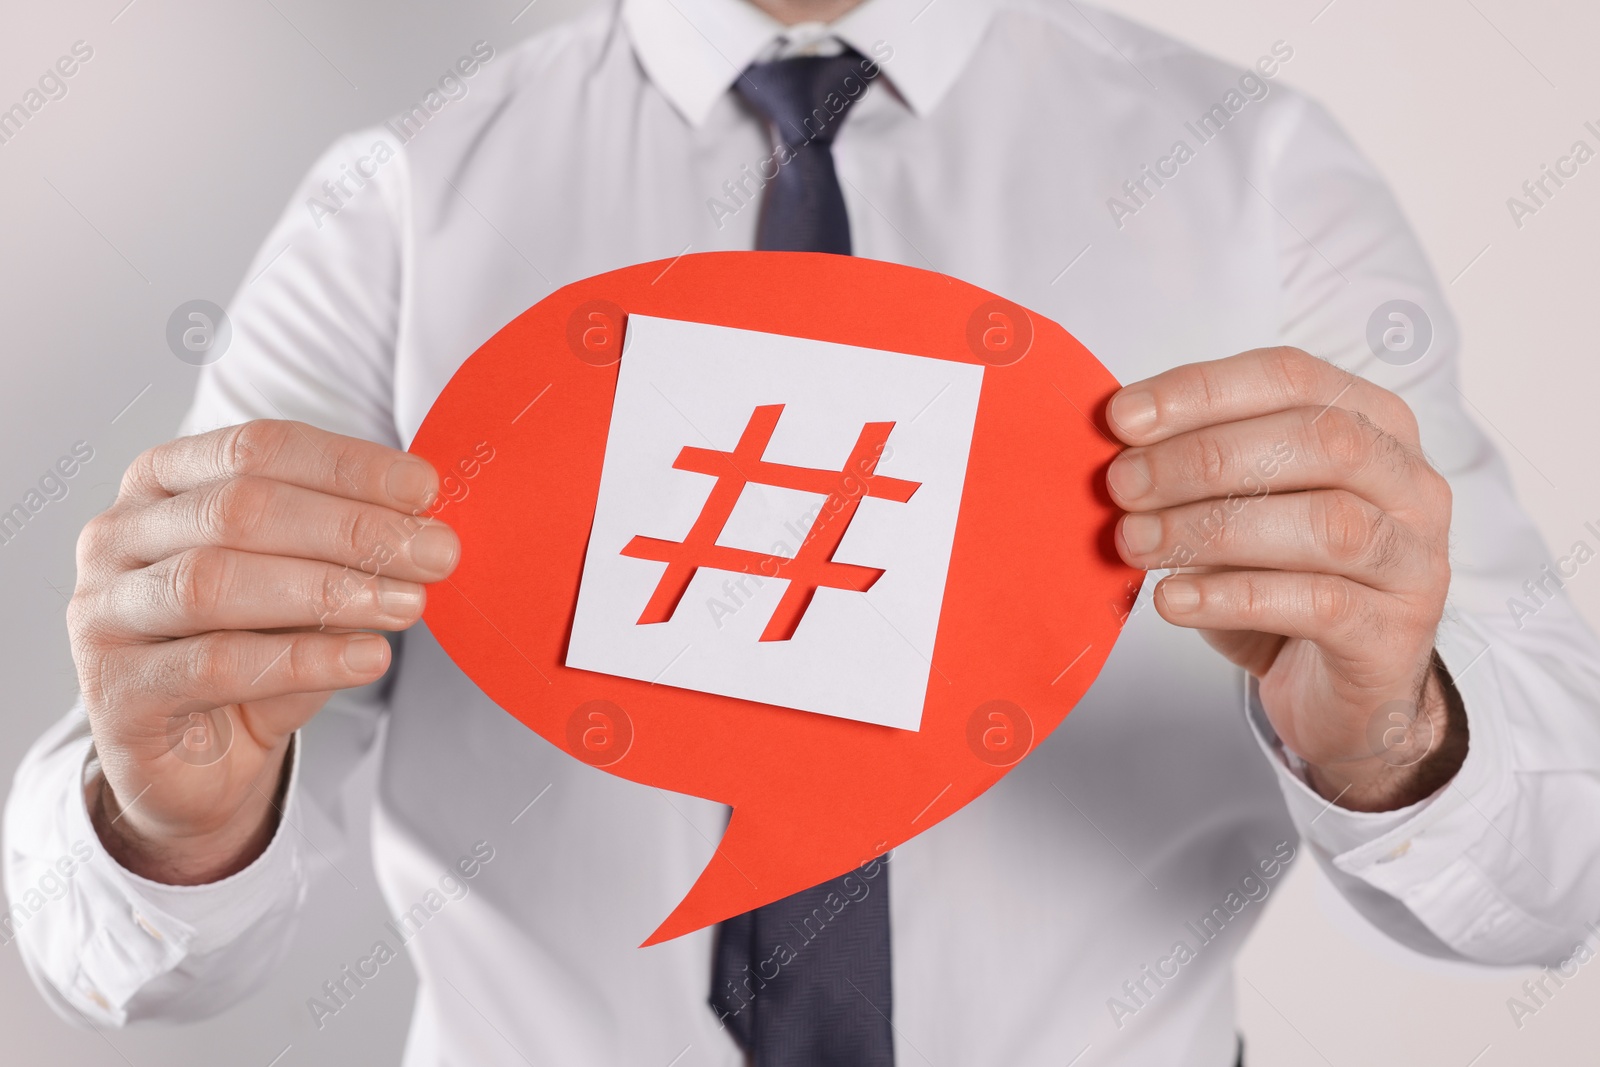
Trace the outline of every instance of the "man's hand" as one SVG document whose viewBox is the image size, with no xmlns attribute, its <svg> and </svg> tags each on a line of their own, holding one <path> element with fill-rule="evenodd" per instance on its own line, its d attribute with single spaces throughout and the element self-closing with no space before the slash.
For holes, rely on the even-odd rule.
<svg viewBox="0 0 1600 1067">
<path fill-rule="evenodd" d="M 1465 722 L 1452 689 L 1435 665 L 1433 646 L 1449 583 L 1450 488 L 1421 454 L 1416 419 L 1400 397 L 1298 350 L 1278 347 L 1176 368 L 1118 391 L 1108 405 L 1108 424 L 1129 447 L 1109 466 L 1107 482 L 1114 501 L 1127 512 L 1115 533 L 1119 551 L 1128 564 L 1146 569 L 1183 569 L 1158 584 L 1153 601 L 1164 619 L 1200 631 L 1213 647 L 1258 678 L 1261 701 L 1282 742 L 1309 765 L 1309 776 L 1321 795 L 1355 810 L 1388 810 L 1422 799 L 1453 776 L 1466 752 Z"/>
<path fill-rule="evenodd" d="M 426 461 L 385 447 L 290 422 L 258 421 L 170 442 L 142 454 L 126 472 L 117 502 L 87 525 L 78 542 L 78 581 L 68 612 L 73 653 L 103 775 L 89 786 L 88 800 L 98 834 L 114 856 L 135 872 L 175 885 L 213 881 L 245 867 L 265 848 L 276 826 L 279 783 L 292 734 L 321 708 L 332 690 L 366 684 L 382 675 L 390 661 L 384 637 L 351 630 L 402 630 L 419 619 L 425 603 L 422 583 L 440 580 L 454 570 L 460 544 L 447 526 L 420 517 L 437 493 L 438 477 Z"/>
</svg>

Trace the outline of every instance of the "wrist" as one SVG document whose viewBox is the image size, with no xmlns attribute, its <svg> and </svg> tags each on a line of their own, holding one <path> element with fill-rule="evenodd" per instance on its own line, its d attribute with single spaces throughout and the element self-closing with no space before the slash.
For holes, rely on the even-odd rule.
<svg viewBox="0 0 1600 1067">
<path fill-rule="evenodd" d="M 1468 727 L 1464 706 L 1450 676 L 1435 652 L 1431 657 L 1409 719 L 1397 711 L 1377 724 L 1373 755 L 1326 765 L 1305 764 L 1308 783 L 1327 800 L 1349 810 L 1367 812 L 1391 811 L 1415 804 L 1433 795 L 1451 781 L 1464 763 L 1468 748 Z"/>
<path fill-rule="evenodd" d="M 142 811 L 137 799 L 125 805 L 101 771 L 85 785 L 85 798 L 92 827 L 109 856 L 130 873 L 167 885 L 200 885 L 222 880 L 246 868 L 264 853 L 276 833 L 287 792 L 290 755 L 285 750 L 265 770 L 233 815 L 214 828 L 196 830 L 151 817 Z"/>
</svg>

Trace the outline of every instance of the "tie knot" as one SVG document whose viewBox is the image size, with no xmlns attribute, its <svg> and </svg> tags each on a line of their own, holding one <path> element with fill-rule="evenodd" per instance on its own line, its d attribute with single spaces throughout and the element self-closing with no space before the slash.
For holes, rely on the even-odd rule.
<svg viewBox="0 0 1600 1067">
<path fill-rule="evenodd" d="M 871 77 L 866 71 L 877 72 L 858 53 L 848 48 L 837 56 L 804 56 L 750 65 L 736 82 L 736 90 L 771 125 L 775 137 L 792 150 L 814 140 L 830 145 L 851 105 L 862 95 Z"/>
</svg>

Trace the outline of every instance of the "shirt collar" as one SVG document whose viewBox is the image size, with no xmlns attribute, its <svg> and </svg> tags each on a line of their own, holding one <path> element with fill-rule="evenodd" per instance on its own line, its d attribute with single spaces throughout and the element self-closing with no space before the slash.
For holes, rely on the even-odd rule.
<svg viewBox="0 0 1600 1067">
<path fill-rule="evenodd" d="M 783 34 L 786 27 L 745 0 L 623 0 L 621 15 L 638 58 L 647 75 L 691 125 L 700 125 L 742 71 Z M 832 25 L 831 32 L 863 55 L 880 63 L 887 77 L 914 112 L 922 116 L 931 111 L 958 77 L 982 37 L 992 13 L 992 0 L 868 0 Z"/>
</svg>

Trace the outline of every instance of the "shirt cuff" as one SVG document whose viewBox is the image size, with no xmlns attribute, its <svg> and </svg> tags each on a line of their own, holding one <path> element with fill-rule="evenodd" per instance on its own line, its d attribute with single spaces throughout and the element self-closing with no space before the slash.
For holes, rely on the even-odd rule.
<svg viewBox="0 0 1600 1067">
<path fill-rule="evenodd" d="M 1513 804 L 1515 787 L 1504 692 L 1490 638 L 1469 619 L 1452 617 L 1441 624 L 1435 646 L 1462 699 L 1469 730 L 1468 756 L 1454 778 L 1431 797 L 1395 811 L 1371 813 L 1343 809 L 1323 798 L 1306 783 L 1267 720 L 1253 678 L 1249 688 L 1247 715 L 1257 739 L 1275 770 L 1291 816 L 1302 837 L 1329 865 L 1401 901 L 1447 944 L 1483 959 L 1498 956 L 1500 947 L 1512 952 L 1530 923 L 1543 926 L 1509 901 L 1471 858 L 1475 846 L 1495 831 L 1492 822 Z"/>
<path fill-rule="evenodd" d="M 92 744 L 83 760 L 80 781 L 66 812 L 70 840 L 88 841 L 92 854 L 83 867 L 84 890 L 94 898 L 117 905 L 102 917 L 81 950 L 77 993 L 120 1024 L 126 1018 L 126 1005 L 146 984 L 172 970 L 187 957 L 209 953 L 230 944 L 287 898 L 303 896 L 305 881 L 303 864 L 292 828 L 299 775 L 301 740 L 298 732 L 291 741 L 289 780 L 278 825 L 267 848 L 247 868 L 216 882 L 182 887 L 160 883 L 127 870 L 103 849 L 88 812 L 86 787 L 100 769 Z"/>
</svg>

